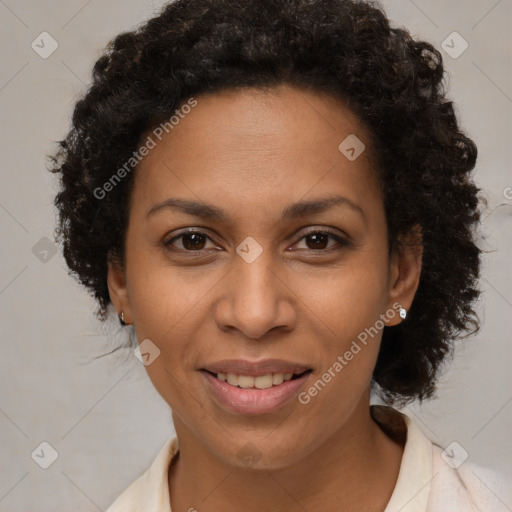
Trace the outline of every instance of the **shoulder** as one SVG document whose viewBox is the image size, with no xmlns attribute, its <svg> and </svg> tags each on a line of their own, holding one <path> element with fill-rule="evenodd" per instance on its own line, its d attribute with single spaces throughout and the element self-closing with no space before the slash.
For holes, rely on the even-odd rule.
<svg viewBox="0 0 512 512">
<path fill-rule="evenodd" d="M 468 461 L 468 455 L 462 446 L 454 442 L 444 448 L 432 442 L 423 432 L 411 417 L 390 407 L 379 405 L 372 405 L 371 411 L 374 418 L 388 435 L 405 446 L 396 486 L 384 512 L 510 512 L 512 504 L 512 484 L 501 474 Z"/>
<path fill-rule="evenodd" d="M 436 444 L 432 444 L 432 463 L 433 471 L 432 484 L 427 512 L 446 510 L 457 510 L 481 512 L 510 512 L 512 504 L 512 485 L 503 474 L 489 468 L 484 467 L 467 460 L 467 452 L 456 443 L 452 443 L 444 449 Z"/>
<path fill-rule="evenodd" d="M 168 482 L 168 472 L 169 466 L 174 456 L 178 453 L 179 447 L 177 438 L 173 437 L 166 441 L 156 456 L 151 465 L 143 474 L 129 485 L 123 492 L 108 508 L 105 512 L 171 512 L 170 505 Z"/>
</svg>

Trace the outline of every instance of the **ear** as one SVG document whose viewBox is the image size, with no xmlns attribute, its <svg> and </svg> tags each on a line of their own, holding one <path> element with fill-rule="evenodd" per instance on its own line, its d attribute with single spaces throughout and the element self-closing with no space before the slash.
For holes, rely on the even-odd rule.
<svg viewBox="0 0 512 512">
<path fill-rule="evenodd" d="M 123 312 L 124 312 L 125 323 L 128 324 L 132 323 L 132 317 L 130 308 L 130 304 L 124 269 L 121 263 L 116 259 L 108 257 L 108 267 L 107 282 L 110 298 L 117 312 L 118 316 Z"/>
<path fill-rule="evenodd" d="M 396 313 L 385 324 L 391 326 L 399 324 L 402 320 L 398 313 L 401 306 L 408 312 L 411 306 L 418 287 L 421 273 L 423 249 L 421 229 L 420 225 L 415 225 L 407 234 L 402 236 L 399 240 L 398 247 L 392 252 L 389 271 L 389 289 L 387 311 L 392 310 Z"/>
</svg>

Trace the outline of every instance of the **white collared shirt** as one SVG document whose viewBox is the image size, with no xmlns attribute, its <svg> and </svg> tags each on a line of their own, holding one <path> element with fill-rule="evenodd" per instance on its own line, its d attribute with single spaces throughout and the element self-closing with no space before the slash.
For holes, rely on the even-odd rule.
<svg viewBox="0 0 512 512">
<path fill-rule="evenodd" d="M 384 512 L 510 512 L 512 508 L 512 485 L 500 474 L 472 463 L 467 460 L 461 463 L 457 458 L 456 450 L 444 450 L 426 437 L 410 417 L 390 407 L 379 405 L 371 405 L 372 417 L 387 431 L 405 435 L 405 445 L 397 481 L 393 492 Z M 173 457 L 179 452 L 178 438 L 174 437 L 166 441 L 149 468 L 124 491 L 105 512 L 171 512 L 168 482 L 168 470 Z"/>
</svg>

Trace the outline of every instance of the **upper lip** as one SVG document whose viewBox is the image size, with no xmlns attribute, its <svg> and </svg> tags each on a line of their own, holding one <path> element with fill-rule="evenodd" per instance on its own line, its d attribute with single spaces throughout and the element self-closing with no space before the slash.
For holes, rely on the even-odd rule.
<svg viewBox="0 0 512 512">
<path fill-rule="evenodd" d="M 289 373 L 300 374 L 312 368 L 311 367 L 300 363 L 277 359 L 267 359 L 258 361 L 240 360 L 223 360 L 208 364 L 201 368 L 213 373 L 229 373 L 241 375 L 246 375 L 255 377 L 272 373 Z"/>
</svg>

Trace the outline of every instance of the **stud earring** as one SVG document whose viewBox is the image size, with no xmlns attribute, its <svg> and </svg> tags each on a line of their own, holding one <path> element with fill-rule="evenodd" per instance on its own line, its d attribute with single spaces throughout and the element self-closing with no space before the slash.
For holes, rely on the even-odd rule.
<svg viewBox="0 0 512 512">
<path fill-rule="evenodd" d="M 407 312 L 405 308 L 401 307 L 399 311 L 399 314 L 402 319 L 405 320 L 406 316 L 407 316 Z"/>
<path fill-rule="evenodd" d="M 122 326 L 126 326 L 124 313 L 123 310 L 119 316 L 120 323 Z"/>
</svg>

